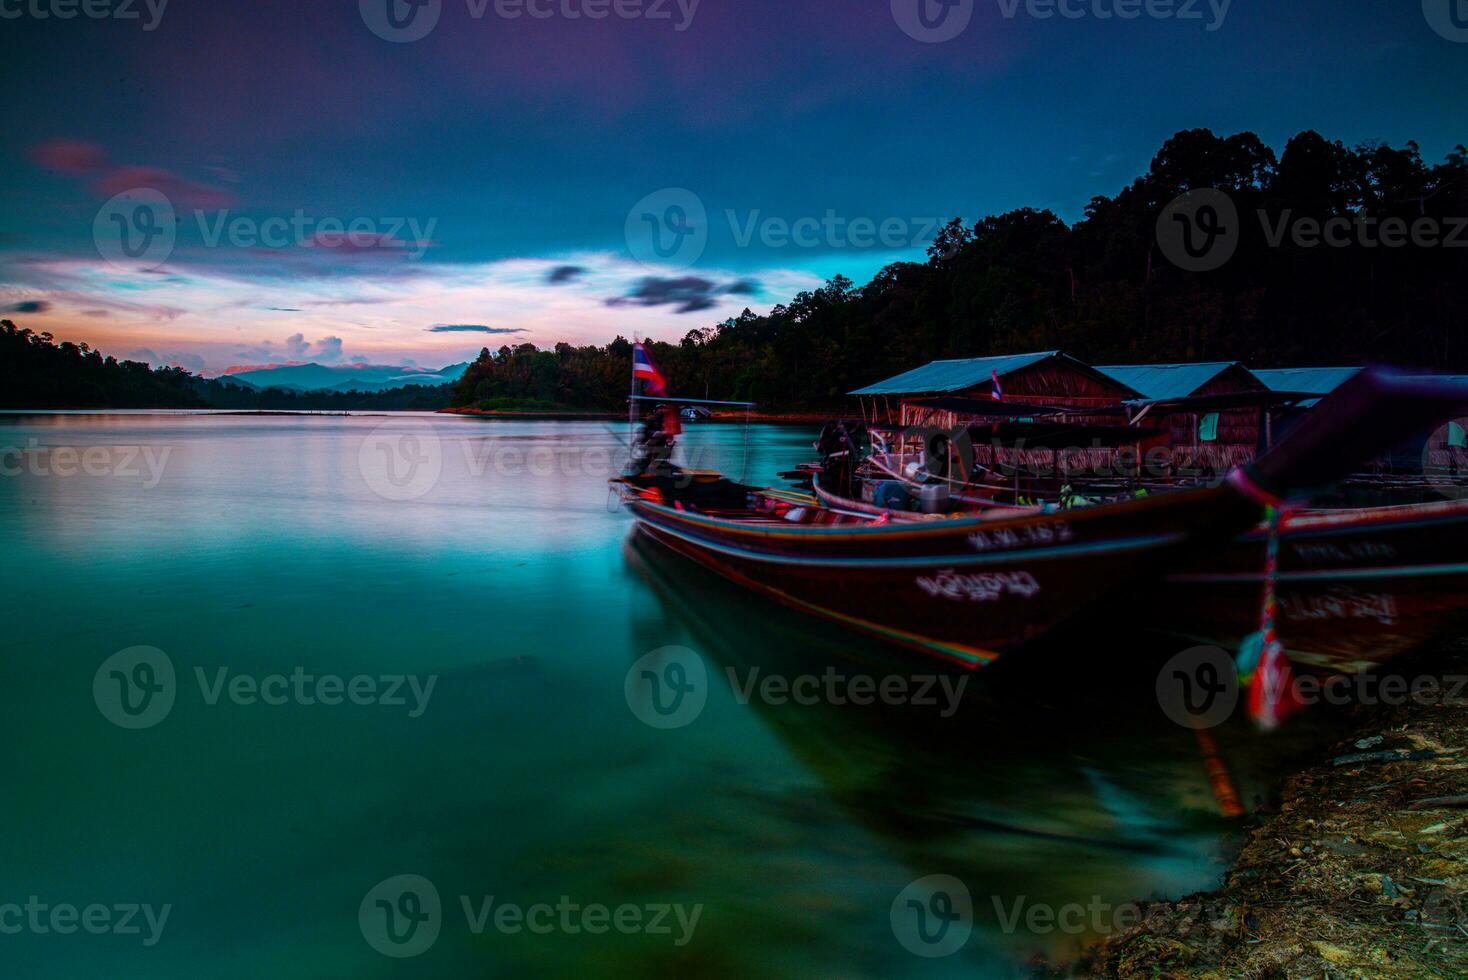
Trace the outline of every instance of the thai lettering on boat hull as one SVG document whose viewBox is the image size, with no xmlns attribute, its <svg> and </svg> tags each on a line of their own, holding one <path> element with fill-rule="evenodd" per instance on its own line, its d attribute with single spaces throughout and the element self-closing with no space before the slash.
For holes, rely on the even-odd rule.
<svg viewBox="0 0 1468 980">
<path fill-rule="evenodd" d="M 1374 619 L 1385 625 L 1394 625 L 1397 617 L 1396 601 L 1392 594 L 1362 593 L 1346 590 L 1336 590 L 1326 594 L 1316 595 L 1280 596 L 1280 604 L 1286 620 L 1325 620 Z"/>
<path fill-rule="evenodd" d="M 916 582 L 929 596 L 958 601 L 986 602 L 997 600 L 1004 592 L 1030 599 L 1041 591 L 1041 587 L 1033 575 L 1027 571 L 962 574 L 948 568 L 931 577 L 925 576 L 918 577 Z"/>
</svg>

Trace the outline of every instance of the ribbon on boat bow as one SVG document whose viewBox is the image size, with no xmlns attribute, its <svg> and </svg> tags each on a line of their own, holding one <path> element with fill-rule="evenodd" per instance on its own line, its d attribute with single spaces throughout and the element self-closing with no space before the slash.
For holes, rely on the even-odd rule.
<svg viewBox="0 0 1468 980">
<path fill-rule="evenodd" d="M 1268 504 L 1265 511 L 1267 534 L 1263 589 L 1259 631 L 1246 638 L 1236 659 L 1241 681 L 1247 688 L 1247 703 L 1250 716 L 1264 730 L 1273 730 L 1287 717 L 1303 707 L 1295 688 L 1293 673 L 1277 632 L 1277 590 L 1282 512 L 1280 507 Z"/>
</svg>

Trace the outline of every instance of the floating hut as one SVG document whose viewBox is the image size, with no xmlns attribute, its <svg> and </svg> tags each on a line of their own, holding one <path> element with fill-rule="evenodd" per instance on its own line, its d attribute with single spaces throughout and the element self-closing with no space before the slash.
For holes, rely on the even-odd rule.
<svg viewBox="0 0 1468 980">
<path fill-rule="evenodd" d="M 1272 410 L 1287 402 L 1240 362 L 1200 362 L 1144 365 L 1100 365 L 1097 370 L 1143 393 L 1144 398 L 1128 402 L 1130 421 L 1164 429 L 1173 467 L 1185 471 L 1219 473 L 1252 460 L 1269 444 L 1272 427 Z"/>
<path fill-rule="evenodd" d="M 936 361 L 850 393 L 860 399 L 870 399 L 872 418 L 903 426 L 926 425 L 950 429 L 962 423 L 1016 415 L 1040 414 L 1045 410 L 1067 409 L 1077 423 L 1114 421 L 1124 401 L 1142 397 L 1141 393 L 1060 350 L 1015 355 Z M 1092 410 L 1095 417 L 1082 410 Z"/>
<path fill-rule="evenodd" d="M 1092 366 L 1059 350 L 1023 354 L 936 361 L 854 391 L 869 422 L 911 432 L 920 429 L 950 432 L 965 427 L 997 437 L 975 438 L 976 462 L 988 466 L 1005 463 L 1057 474 L 1119 471 L 1119 453 L 1146 455 L 1155 477 L 1221 472 L 1250 461 L 1270 445 L 1301 412 L 1357 373 L 1359 368 L 1289 369 L 1256 373 L 1238 361 Z M 1054 429 L 1063 425 L 1080 440 L 1076 445 L 1056 446 Z"/>
<path fill-rule="evenodd" d="M 1005 465 L 1033 473 L 1093 472 L 1112 464 L 1117 445 L 1139 443 L 1155 438 L 1154 433 L 1127 432 L 1126 401 L 1142 398 L 1142 393 L 1060 350 L 1015 355 L 937 361 L 850 393 L 862 401 L 864 413 L 870 420 L 912 432 L 915 428 L 948 432 L 967 427 L 973 436 L 972 463 L 991 468 Z M 1062 421 L 1071 434 L 1055 443 L 1057 423 Z"/>
</svg>

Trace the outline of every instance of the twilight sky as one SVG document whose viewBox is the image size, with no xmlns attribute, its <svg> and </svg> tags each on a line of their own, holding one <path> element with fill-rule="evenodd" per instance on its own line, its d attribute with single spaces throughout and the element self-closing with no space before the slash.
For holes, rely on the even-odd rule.
<svg viewBox="0 0 1468 980">
<path fill-rule="evenodd" d="M 1429 162 L 1468 139 L 1468 13 L 1462 0 L 531 0 L 0 0 L 0 46 L 8 72 L 0 128 L 0 316 L 108 351 L 209 372 L 292 361 L 409 363 L 435 368 L 503 343 L 604 343 L 620 332 L 673 340 L 750 307 L 760 312 L 839 271 L 861 283 L 890 260 L 921 259 L 937 222 L 1034 205 L 1075 221 L 1092 195 L 1114 193 L 1145 169 L 1159 144 L 1178 129 L 1252 130 L 1276 148 L 1307 127 L 1347 142 L 1417 140 Z"/>
</svg>

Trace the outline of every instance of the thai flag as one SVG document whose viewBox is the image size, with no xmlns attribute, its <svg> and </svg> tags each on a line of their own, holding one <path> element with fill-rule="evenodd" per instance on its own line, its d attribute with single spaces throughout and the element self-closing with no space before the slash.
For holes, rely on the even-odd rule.
<svg viewBox="0 0 1468 980">
<path fill-rule="evenodd" d="M 634 347 L 633 362 L 633 377 L 643 379 L 646 383 L 646 390 L 649 394 L 660 396 L 666 393 L 666 383 L 665 379 L 653 363 L 643 343 L 637 342 Z"/>
<path fill-rule="evenodd" d="M 1005 401 L 999 377 L 997 374 L 997 369 L 991 370 L 992 386 L 991 398 L 996 401 L 1001 402 Z"/>
</svg>

